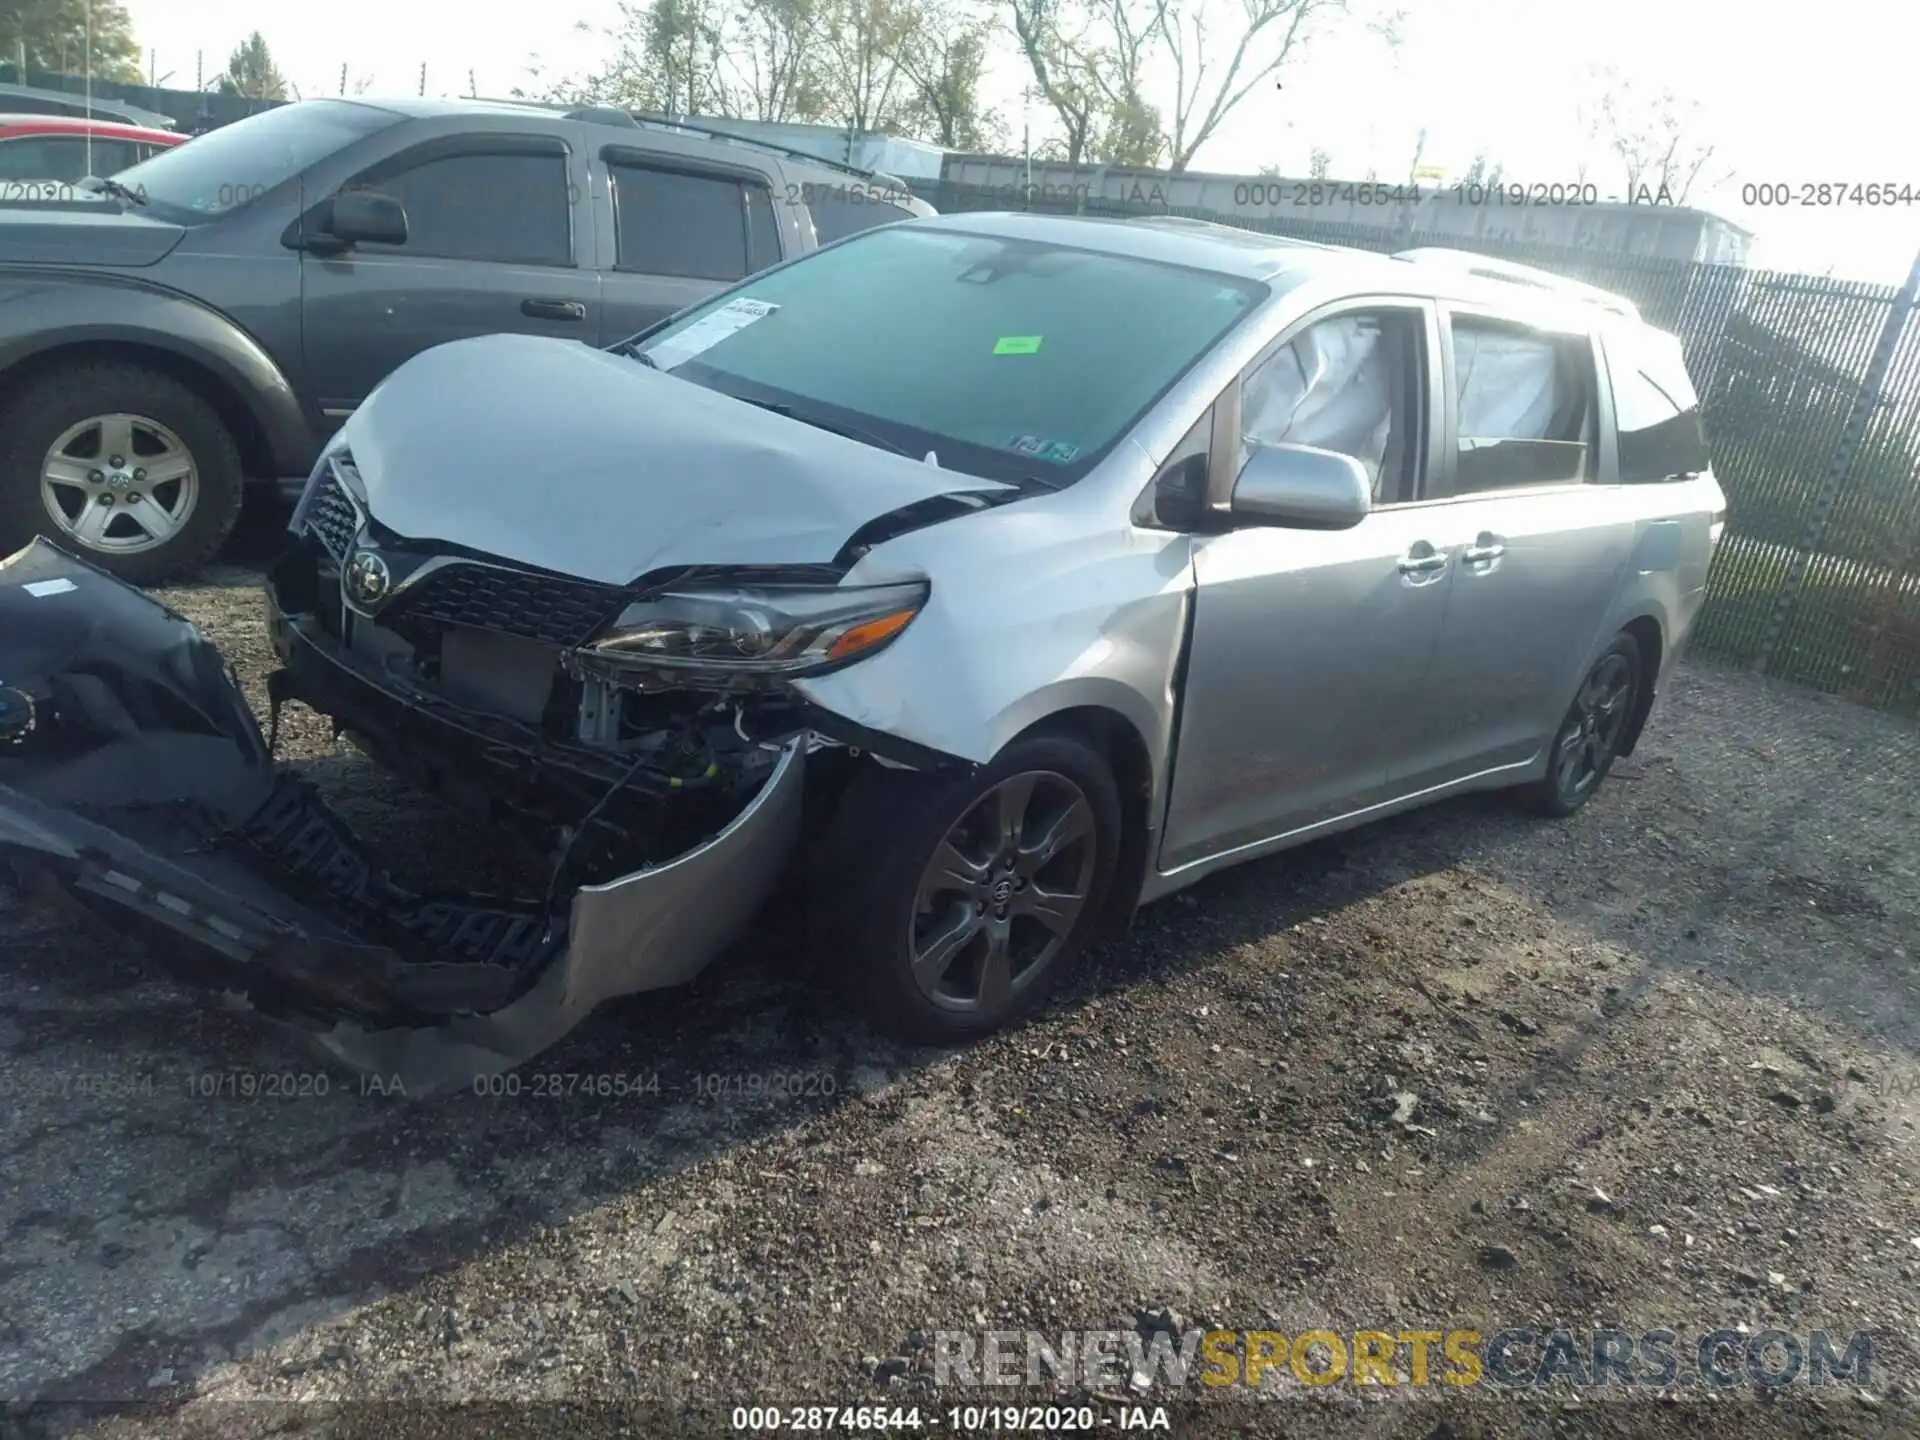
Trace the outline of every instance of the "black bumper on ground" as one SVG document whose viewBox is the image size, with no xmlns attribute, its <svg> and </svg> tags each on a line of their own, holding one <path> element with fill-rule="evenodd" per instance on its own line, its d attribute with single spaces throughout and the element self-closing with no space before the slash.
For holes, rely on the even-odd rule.
<svg viewBox="0 0 1920 1440">
<path fill-rule="evenodd" d="M 0 563 L 0 856 L 21 871 L 51 879 L 111 915 L 187 942 L 195 973 L 305 1033 L 326 1054 L 360 1071 L 400 1077 L 410 1094 L 448 1090 L 519 1063 L 553 1043 L 605 998 L 689 980 L 757 909 L 784 868 L 798 835 L 805 743 L 786 744 L 760 787 L 717 832 L 669 860 L 598 884 L 563 888 L 551 902 L 417 893 L 396 884 L 304 779 L 277 766 L 224 660 L 190 623 L 139 591 L 41 541 Z M 275 625 L 296 693 L 324 697 L 327 685 L 350 687 L 351 710 L 411 747 L 440 747 L 447 764 L 511 767 L 535 787 L 564 772 L 605 791 L 588 758 L 520 747 L 495 723 L 440 714 L 342 673 L 343 662 L 282 617 Z"/>
</svg>

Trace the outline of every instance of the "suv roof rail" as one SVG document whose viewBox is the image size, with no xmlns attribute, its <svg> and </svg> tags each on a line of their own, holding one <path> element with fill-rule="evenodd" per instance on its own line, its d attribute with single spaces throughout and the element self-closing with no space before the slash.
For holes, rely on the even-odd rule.
<svg viewBox="0 0 1920 1440">
<path fill-rule="evenodd" d="M 607 106 L 587 105 L 567 110 L 562 118 L 571 120 L 638 128 L 638 122 L 630 112 Z"/>
<path fill-rule="evenodd" d="M 674 119 L 646 112 L 633 112 L 611 106 L 588 105 L 571 107 L 551 102 L 511 99 L 486 102 L 548 111 L 566 119 L 634 128 L 652 128 L 741 144 L 824 168 L 868 179 L 879 180 L 910 195 L 912 187 L 896 176 L 823 157 L 797 148 L 703 124 L 695 120 Z"/>
<path fill-rule="evenodd" d="M 1419 263 L 1443 264 L 1477 277 L 1557 292 L 1632 319 L 1640 319 L 1638 308 L 1624 296 L 1538 268 L 1469 251 L 1444 247 L 1418 247 L 1394 253 L 1391 258 Z"/>
<path fill-rule="evenodd" d="M 640 112 L 632 117 L 641 126 L 654 126 L 747 145 L 775 153 L 810 164 L 868 179 L 882 180 L 911 194 L 911 188 L 898 178 L 883 172 L 865 169 L 847 162 L 832 160 L 798 148 L 700 123 L 696 120 L 673 119 Z"/>
</svg>

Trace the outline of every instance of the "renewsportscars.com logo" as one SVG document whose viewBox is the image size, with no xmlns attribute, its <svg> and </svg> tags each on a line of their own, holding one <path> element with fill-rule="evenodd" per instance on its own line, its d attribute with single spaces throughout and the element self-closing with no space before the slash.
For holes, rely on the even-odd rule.
<svg viewBox="0 0 1920 1440">
<path fill-rule="evenodd" d="M 1870 1382 L 1874 1339 L 1862 1330 L 1837 1337 L 1819 1329 L 1800 1335 L 1780 1329 L 1721 1329 L 1690 1336 L 1665 1328 L 1644 1330 L 1513 1327 L 1488 1334 L 1473 1329 L 1307 1330 L 1292 1334 L 1269 1330 L 1101 1331 L 942 1331 L 935 1334 L 934 1381 L 942 1387 L 1080 1385 L 1099 1391 L 1229 1390 L 1357 1385 L 1521 1389 L 1557 1384 L 1588 1388 L 1618 1386 L 1637 1390 L 1845 1384 L 1866 1388 Z"/>
</svg>

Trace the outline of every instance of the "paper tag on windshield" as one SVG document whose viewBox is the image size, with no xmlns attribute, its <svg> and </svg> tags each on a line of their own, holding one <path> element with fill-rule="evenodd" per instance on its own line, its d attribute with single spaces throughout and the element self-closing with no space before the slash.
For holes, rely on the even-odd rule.
<svg viewBox="0 0 1920 1440">
<path fill-rule="evenodd" d="M 684 330 L 652 347 L 645 352 L 659 370 L 669 371 L 709 349 L 729 336 L 777 311 L 777 304 L 741 297 L 734 300 L 696 321 Z"/>
</svg>

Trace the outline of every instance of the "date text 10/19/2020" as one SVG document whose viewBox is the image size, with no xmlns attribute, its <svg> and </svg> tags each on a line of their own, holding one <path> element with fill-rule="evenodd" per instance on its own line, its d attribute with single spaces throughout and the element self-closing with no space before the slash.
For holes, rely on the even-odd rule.
<svg viewBox="0 0 1920 1440">
<path fill-rule="evenodd" d="M 1233 202 L 1236 207 L 1314 207 L 1340 205 L 1367 207 L 1413 206 L 1433 202 L 1471 207 L 1575 207 L 1614 203 L 1674 206 L 1681 202 L 1666 186 L 1637 186 L 1626 196 L 1605 195 L 1593 181 L 1544 182 L 1466 181 L 1428 187 L 1417 183 L 1305 181 L 1275 179 L 1244 182 L 1234 185 Z"/>
</svg>

